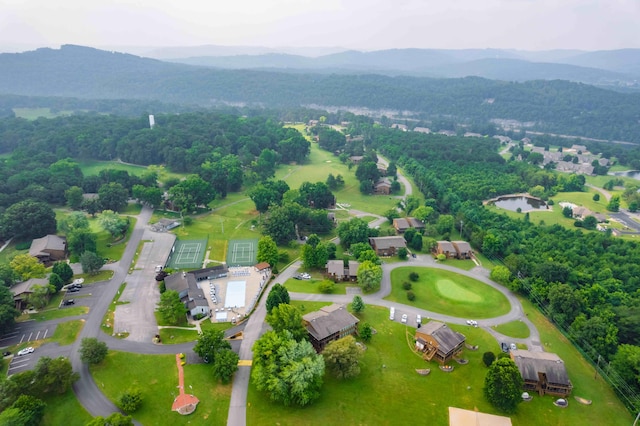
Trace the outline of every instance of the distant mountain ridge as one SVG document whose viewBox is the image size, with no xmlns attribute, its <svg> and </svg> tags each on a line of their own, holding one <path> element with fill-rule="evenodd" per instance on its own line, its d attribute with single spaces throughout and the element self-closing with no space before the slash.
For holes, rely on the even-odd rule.
<svg viewBox="0 0 640 426">
<path fill-rule="evenodd" d="M 558 80 L 550 81 L 536 80 L 519 83 L 473 77 L 441 79 L 401 75 L 391 76 L 373 72 L 321 74 L 309 71 L 292 72 L 218 69 L 165 62 L 148 58 L 78 46 L 66 45 L 58 49 L 44 49 L 16 54 L 0 54 L 0 94 L 47 97 L 75 97 L 85 99 L 132 99 L 186 105 L 192 108 L 220 105 L 243 105 L 274 108 L 297 108 L 315 104 L 322 107 L 404 111 L 418 118 L 456 117 L 485 123 L 493 119 L 507 119 L 535 123 L 534 130 L 615 140 L 640 141 L 640 93 L 619 93 L 587 85 Z M 485 62 L 501 61 L 501 70 L 517 70 L 526 61 L 510 58 L 489 60 L 479 59 L 470 63 L 480 69 L 486 66 Z M 414 52 L 399 50 L 386 55 L 379 53 L 372 55 L 357 53 L 371 67 L 376 63 L 372 58 L 382 55 L 397 60 Z M 442 52 L 419 52 L 422 59 L 406 65 L 404 69 L 415 69 L 424 65 L 429 57 L 438 58 Z M 343 64 L 353 53 L 331 55 L 330 65 L 344 69 Z M 454 68 L 462 64 L 453 62 L 450 67 Z"/>
<path fill-rule="evenodd" d="M 558 50 L 535 52 L 511 50 L 484 49 L 443 50 L 437 49 L 391 49 L 368 52 L 351 50 L 315 57 L 279 53 L 178 57 L 167 60 L 176 63 L 231 69 L 263 69 L 292 71 L 297 70 L 312 71 L 322 73 L 332 72 L 345 73 L 379 73 L 387 75 L 406 75 L 448 78 L 474 76 L 511 81 L 525 81 L 539 79 L 551 80 L 560 79 L 590 84 L 628 88 L 635 87 L 640 79 L 640 49 L 627 49 L 612 51 L 584 52 L 573 50 Z"/>
</svg>

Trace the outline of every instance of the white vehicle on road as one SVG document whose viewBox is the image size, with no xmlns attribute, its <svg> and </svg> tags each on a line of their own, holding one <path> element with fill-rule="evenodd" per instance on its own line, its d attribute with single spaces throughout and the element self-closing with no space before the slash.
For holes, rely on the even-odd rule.
<svg viewBox="0 0 640 426">
<path fill-rule="evenodd" d="M 19 356 L 21 356 L 29 354 L 34 352 L 36 350 L 32 347 L 28 347 L 21 350 L 16 354 Z"/>
<path fill-rule="evenodd" d="M 407 322 L 408 317 L 407 314 L 403 314 L 401 318 L 401 323 L 402 323 L 406 324 Z"/>
<path fill-rule="evenodd" d="M 416 317 L 416 322 L 417 324 L 421 324 L 421 315 L 418 314 Z"/>
</svg>

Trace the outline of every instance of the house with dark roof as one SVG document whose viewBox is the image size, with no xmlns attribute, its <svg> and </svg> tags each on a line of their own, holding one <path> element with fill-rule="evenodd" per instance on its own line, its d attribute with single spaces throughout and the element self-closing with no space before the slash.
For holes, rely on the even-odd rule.
<svg viewBox="0 0 640 426">
<path fill-rule="evenodd" d="M 62 260 L 66 258 L 68 253 L 67 250 L 67 245 L 66 238 L 59 236 L 50 234 L 40 238 L 32 240 L 29 252 L 30 255 L 37 258 L 42 264 L 49 265 L 56 261 Z"/>
<path fill-rule="evenodd" d="M 541 352 L 534 352 L 526 350 L 512 350 L 510 356 L 517 366 L 524 381 L 524 390 L 528 392 L 536 391 L 541 396 L 547 394 L 562 397 L 566 397 L 571 393 L 572 387 L 571 381 L 569 380 L 565 364 L 559 356 L 553 353 Z"/>
<path fill-rule="evenodd" d="M 341 281 L 357 281 L 357 273 L 359 265 L 359 262 L 351 260 L 348 261 L 348 265 L 346 267 L 343 260 L 329 260 L 325 267 L 326 272 L 326 276 L 336 282 Z"/>
<path fill-rule="evenodd" d="M 344 305 L 334 304 L 333 305 L 322 307 L 319 311 L 311 312 L 303 316 L 303 323 L 309 334 L 310 341 L 319 354 L 328 343 L 350 335 L 357 335 L 359 319 L 349 313 Z"/>
<path fill-rule="evenodd" d="M 457 256 L 457 252 L 453 245 L 450 241 L 437 241 L 436 245 L 433 249 L 434 254 L 437 255 L 444 254 L 448 258 L 452 258 Z"/>
<path fill-rule="evenodd" d="M 391 192 L 391 181 L 387 178 L 380 178 L 374 185 L 374 194 L 378 194 L 389 195 Z"/>
<path fill-rule="evenodd" d="M 176 291 L 180 298 L 187 308 L 191 316 L 200 315 L 208 315 L 210 312 L 210 308 L 203 291 L 200 286 L 199 282 L 202 281 L 197 279 L 198 274 L 191 272 L 179 272 L 167 276 L 164 280 L 166 289 Z"/>
<path fill-rule="evenodd" d="M 424 229 L 425 225 L 423 221 L 413 217 L 407 217 L 407 220 L 410 226 L 410 227 L 414 228 L 419 231 Z"/>
<path fill-rule="evenodd" d="M 393 219 L 393 226 L 396 230 L 397 233 L 403 233 L 408 229 L 411 227 L 407 219 L 408 218 L 397 218 Z"/>
<path fill-rule="evenodd" d="M 15 306 L 17 310 L 21 311 L 27 308 L 29 295 L 33 293 L 33 287 L 37 285 L 42 286 L 48 285 L 48 279 L 44 278 L 32 278 L 30 279 L 16 284 L 11 287 L 10 290 L 13 295 Z"/>
<path fill-rule="evenodd" d="M 459 259 L 472 259 L 472 251 L 471 247 L 469 243 L 465 241 L 453 241 L 451 242 L 456 252 L 456 257 Z"/>
<path fill-rule="evenodd" d="M 397 254 L 397 250 L 401 248 L 406 248 L 406 243 L 405 239 L 401 236 L 387 236 L 385 237 L 373 237 L 369 238 L 369 243 L 378 256 L 393 256 Z"/>
<path fill-rule="evenodd" d="M 151 226 L 154 231 L 161 232 L 166 232 L 176 228 L 180 226 L 181 223 L 177 220 L 165 218 L 163 218 Z"/>
<path fill-rule="evenodd" d="M 416 348 L 423 353 L 423 358 L 428 361 L 435 360 L 441 364 L 445 364 L 450 361 L 461 352 L 464 347 L 465 340 L 465 336 L 452 330 L 444 323 L 437 321 L 431 321 L 417 329 L 415 334 Z"/>
</svg>

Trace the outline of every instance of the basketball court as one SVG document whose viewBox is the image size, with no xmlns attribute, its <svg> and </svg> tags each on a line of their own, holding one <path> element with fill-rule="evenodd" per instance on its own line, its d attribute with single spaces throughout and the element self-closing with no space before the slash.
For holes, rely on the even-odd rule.
<svg viewBox="0 0 640 426">
<path fill-rule="evenodd" d="M 177 240 L 171 252 L 171 255 L 168 264 L 168 266 L 174 269 L 181 269 L 202 268 L 207 245 L 207 240 Z"/>
<path fill-rule="evenodd" d="M 227 263 L 230 267 L 235 266 L 254 266 L 257 262 L 257 249 L 258 239 L 253 239 L 251 240 L 231 240 L 229 243 L 229 248 L 227 254 Z"/>
</svg>

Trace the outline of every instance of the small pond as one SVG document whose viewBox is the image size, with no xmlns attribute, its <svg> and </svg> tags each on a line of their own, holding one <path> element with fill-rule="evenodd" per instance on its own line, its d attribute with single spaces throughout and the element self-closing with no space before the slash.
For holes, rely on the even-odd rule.
<svg viewBox="0 0 640 426">
<path fill-rule="evenodd" d="M 638 180 L 640 180 L 640 171 L 634 170 L 630 170 L 632 171 L 625 171 L 617 172 L 613 173 L 614 176 L 629 177 Z"/>
<path fill-rule="evenodd" d="M 534 210 L 547 210 L 548 207 L 544 201 L 524 196 L 506 196 L 502 197 L 499 197 L 494 203 L 497 207 L 502 208 L 507 210 L 516 211 L 519 209 L 524 212 Z"/>
</svg>

